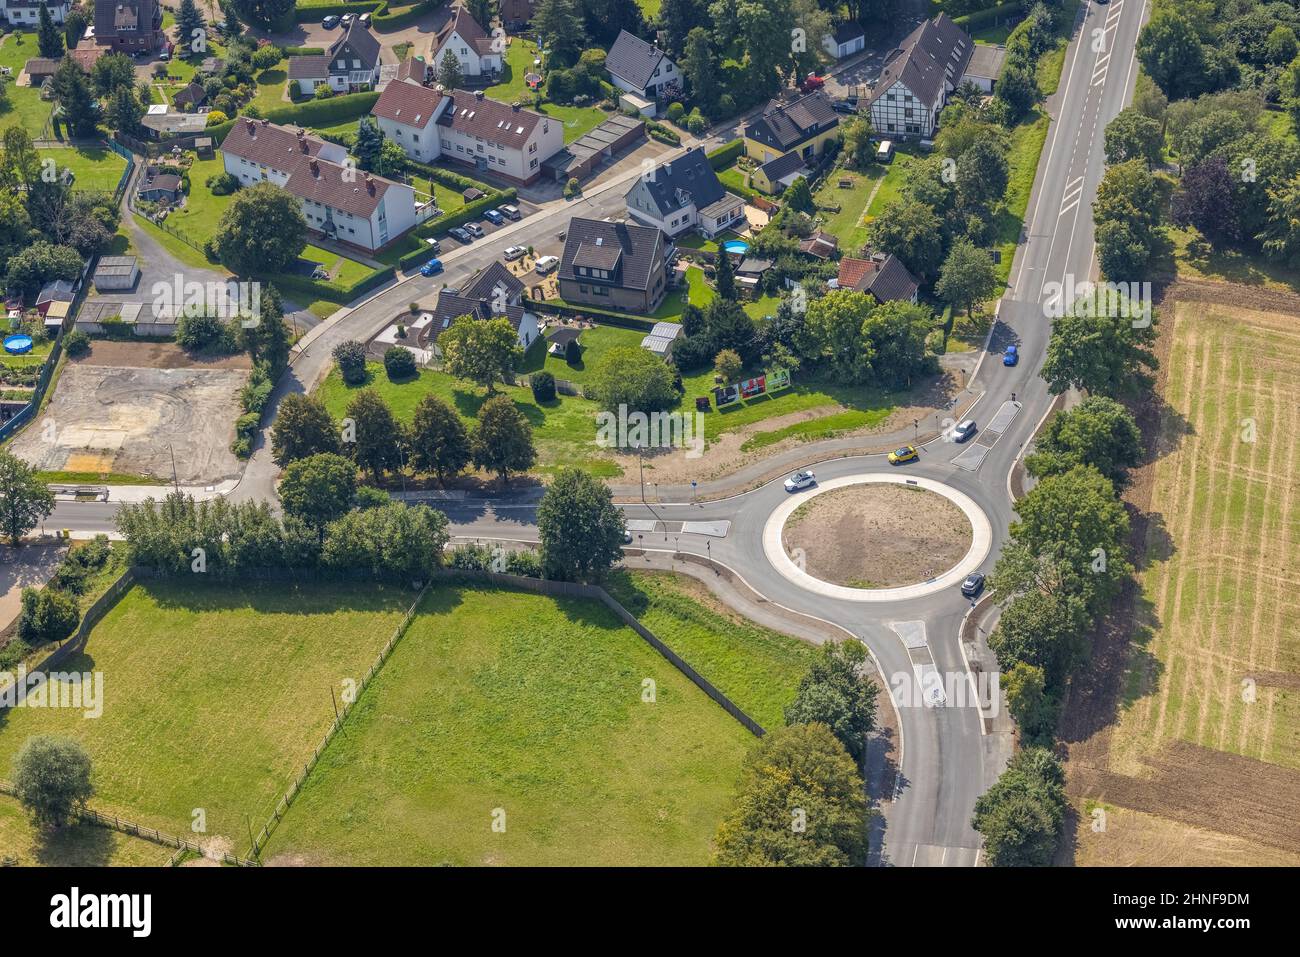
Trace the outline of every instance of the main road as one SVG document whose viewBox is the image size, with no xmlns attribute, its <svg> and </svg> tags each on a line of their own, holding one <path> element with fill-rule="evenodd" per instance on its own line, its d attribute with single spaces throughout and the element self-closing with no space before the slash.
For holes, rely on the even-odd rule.
<svg viewBox="0 0 1300 957">
<path fill-rule="evenodd" d="M 623 506 L 644 547 L 695 553 L 729 567 L 765 599 L 840 626 L 866 643 L 891 689 L 901 739 L 898 782 L 893 799 L 885 801 L 882 862 L 897 865 L 972 865 L 978 863 L 980 840 L 970 823 L 974 802 L 999 774 L 1005 754 L 992 746 L 974 702 L 964 695 L 968 672 L 958 633 L 969 604 L 953 586 L 884 602 L 862 602 L 824 594 L 782 571 L 766 557 L 763 538 L 770 517 L 788 497 L 779 480 L 739 495 L 710 499 L 709 488 L 658 488 L 660 503 Z M 1094 246 L 1091 206 L 1104 170 L 1103 129 L 1131 97 L 1135 80 L 1134 47 L 1145 13 L 1145 0 L 1117 0 L 1105 5 L 1085 0 L 1067 56 L 1059 92 L 1049 106 L 1054 114 L 1032 192 L 1027 223 L 983 358 L 969 389 L 979 395 L 971 415 L 981 423 L 980 437 L 962 446 L 940 438 L 922 447 L 920 461 L 900 467 L 900 474 L 938 482 L 970 498 L 988 520 L 990 532 L 980 567 L 987 572 L 996 558 L 1013 515 L 1008 475 L 1052 403 L 1040 373 L 1050 329 L 1050 303 L 1093 274 Z M 565 216 L 534 217 L 491 239 L 447 256 L 448 277 L 399 283 L 328 327 L 295 358 L 294 373 L 279 391 L 308 389 L 326 367 L 334 343 L 375 333 L 409 302 L 431 294 L 444 280 L 453 284 L 498 256 L 506 244 L 545 245 L 574 213 L 599 218 L 621 214 L 623 189 L 613 186 L 566 209 Z M 442 502 L 456 534 L 486 538 L 535 539 L 534 495 L 507 501 Z M 110 530 L 116 506 L 111 503 L 61 503 L 48 524 L 88 531 Z M 891 470 L 882 456 L 856 456 L 819 462 L 815 443 L 806 450 L 820 481 Z M 265 448 L 258 449 L 234 497 L 270 498 L 275 471 Z M 942 706 L 926 706 L 915 693 L 917 665 L 928 657 L 950 693 Z M 1023 357 L 1017 366 L 1004 366 L 998 356 L 1014 343 Z"/>
</svg>

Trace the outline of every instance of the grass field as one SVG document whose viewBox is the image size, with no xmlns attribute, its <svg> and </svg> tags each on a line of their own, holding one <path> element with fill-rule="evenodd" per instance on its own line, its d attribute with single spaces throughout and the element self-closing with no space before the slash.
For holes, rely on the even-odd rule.
<svg viewBox="0 0 1300 957">
<path fill-rule="evenodd" d="M 16 87 L 13 82 L 19 75 L 26 61 L 39 56 L 36 33 L 32 31 L 17 31 L 0 38 L 0 65 L 11 69 L 11 77 L 6 84 L 6 105 L 0 113 L 0 130 L 13 126 L 23 126 L 34 140 L 41 137 L 52 112 L 52 102 L 40 100 L 40 88 L 29 87 Z"/>
<path fill-rule="evenodd" d="M 173 852 L 171 848 L 105 828 L 80 823 L 71 824 L 46 836 L 34 828 L 16 799 L 6 795 L 0 795 L 0 860 L 12 859 L 18 866 L 86 867 L 111 866 L 164 866 Z"/>
<path fill-rule="evenodd" d="M 818 206 L 837 205 L 841 211 L 822 213 L 826 217 L 820 228 L 838 238 L 843 255 L 857 255 L 867 238 L 866 212 L 873 193 L 886 176 L 886 167 L 872 163 L 864 173 L 841 169 L 832 170 L 814 198 Z M 852 181 L 852 187 L 842 189 L 839 184 L 841 180 Z"/>
<path fill-rule="evenodd" d="M 126 167 L 126 160 L 113 150 L 106 148 L 54 148 L 37 150 L 42 161 L 52 160 L 60 172 L 65 169 L 71 170 L 74 177 L 73 189 L 97 190 L 113 193 Z"/>
<path fill-rule="evenodd" d="M 515 37 L 507 48 L 500 82 L 485 89 L 486 96 L 505 103 L 528 102 L 534 94 L 526 85 L 525 75 L 534 69 L 533 62 L 537 55 L 537 49 L 534 43 Z M 570 143 L 591 130 L 610 115 L 597 106 L 568 106 L 547 102 L 540 107 L 541 112 L 557 119 L 564 125 L 564 143 Z"/>
<path fill-rule="evenodd" d="M 205 810 L 208 838 L 218 839 L 236 854 L 248 850 L 248 820 L 259 827 L 334 718 L 330 690 L 342 693 L 346 679 L 360 680 L 414 598 L 411 592 L 372 585 L 205 585 L 182 581 L 135 586 L 94 628 L 84 653 L 66 661 L 65 670 L 103 673 L 103 716 L 90 720 L 69 709 L 15 709 L 0 716 L 0 767 L 5 769 L 28 736 L 45 733 L 65 735 L 80 741 L 93 757 L 97 809 L 173 833 L 189 835 L 194 809 Z"/>
<path fill-rule="evenodd" d="M 417 618 L 324 755 L 262 855 L 268 863 L 408 865 L 699 865 L 707 862 L 713 834 L 728 805 L 739 764 L 754 738 L 603 606 L 593 602 L 446 585 L 431 592 Z M 642 701 L 645 679 L 654 681 L 653 702 Z M 504 832 L 493 830 L 494 817 L 505 822 Z"/>
</svg>

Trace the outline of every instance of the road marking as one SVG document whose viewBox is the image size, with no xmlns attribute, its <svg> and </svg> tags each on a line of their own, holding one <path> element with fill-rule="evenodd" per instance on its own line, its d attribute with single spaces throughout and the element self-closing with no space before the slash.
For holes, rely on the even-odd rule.
<svg viewBox="0 0 1300 957">
<path fill-rule="evenodd" d="M 968 445 L 956 456 L 951 460 L 951 464 L 968 471 L 976 471 L 984 459 L 1014 420 L 1020 409 L 1020 403 L 1008 400 L 1004 402 L 987 426 L 982 430 L 975 442 Z"/>
<path fill-rule="evenodd" d="M 898 635 L 907 652 L 922 700 L 927 707 L 934 707 L 942 705 L 948 701 L 942 679 L 934 663 L 933 655 L 929 647 L 925 622 L 921 620 L 889 622 L 887 626 Z"/>
</svg>

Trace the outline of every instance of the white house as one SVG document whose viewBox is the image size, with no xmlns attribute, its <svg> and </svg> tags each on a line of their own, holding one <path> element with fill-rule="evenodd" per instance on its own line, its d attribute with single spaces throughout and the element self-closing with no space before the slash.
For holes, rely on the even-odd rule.
<svg viewBox="0 0 1300 957">
<path fill-rule="evenodd" d="M 345 148 L 304 133 L 261 120 L 239 119 L 222 144 L 223 168 L 246 186 L 266 181 L 281 187 L 298 198 L 309 227 L 324 236 L 371 251 L 382 248 L 434 213 L 434 203 L 416 204 L 414 190 L 410 186 L 357 170 L 349 161 Z"/>
<path fill-rule="evenodd" d="M 434 309 L 429 314 L 429 321 L 418 326 L 417 339 L 419 346 L 436 355 L 442 355 L 436 341 L 438 336 L 458 318 L 466 316 L 481 320 L 503 317 L 510 321 L 516 332 L 518 344 L 526 350 L 539 338 L 539 323 L 536 315 L 524 307 L 522 300 L 526 285 L 499 261 L 495 261 L 477 275 L 466 287 L 457 292 L 443 290 Z"/>
<path fill-rule="evenodd" d="M 297 84 L 302 95 L 312 95 L 319 86 L 326 84 L 336 93 L 354 92 L 374 87 L 378 83 L 380 71 L 380 42 L 366 27 L 354 20 L 347 29 L 328 49 L 324 55 L 293 56 L 288 59 L 288 80 Z"/>
<path fill-rule="evenodd" d="M 656 167 L 650 174 L 638 178 L 626 195 L 628 213 L 637 222 L 658 228 L 671 238 L 693 229 L 698 229 L 704 236 L 711 238 L 726 230 L 745 223 L 744 200 L 726 191 L 719 180 L 703 148 L 697 147 L 690 150 L 683 156 Z"/>
<path fill-rule="evenodd" d="M 501 72 L 505 47 L 505 34 L 495 38 L 488 35 L 483 28 L 464 7 L 456 7 L 454 15 L 437 35 L 432 60 L 435 77 L 449 51 L 453 54 L 459 64 L 462 76 L 473 77 Z"/>
<path fill-rule="evenodd" d="M 624 30 L 619 35 L 607 55 L 605 66 L 613 85 L 626 92 L 654 103 L 666 86 L 682 86 L 682 77 L 676 66 L 667 55 L 651 44 Z"/>
<path fill-rule="evenodd" d="M 925 21 L 903 40 L 899 47 L 889 54 L 869 100 L 872 125 L 876 133 L 886 138 L 932 137 L 937 127 L 939 114 L 949 93 L 960 85 L 970 63 L 975 45 L 971 37 L 943 13 L 931 20 Z"/>
<path fill-rule="evenodd" d="M 822 40 L 823 46 L 829 54 L 837 59 L 842 59 L 862 51 L 865 47 L 865 29 L 857 22 L 850 21 L 837 24 L 831 33 L 827 34 Z"/>
<path fill-rule="evenodd" d="M 482 91 L 444 91 L 440 87 L 428 88 L 409 80 L 389 83 L 372 110 L 385 137 L 401 146 L 409 157 L 429 163 L 441 156 L 526 185 L 541 176 L 541 163 L 565 147 L 562 122 L 545 115 L 485 97 Z"/>
<path fill-rule="evenodd" d="M 10 24 L 34 26 L 39 23 L 39 12 L 42 5 L 42 0 L 0 0 L 0 11 Z M 52 21 L 57 24 L 63 24 L 70 9 L 69 0 L 44 0 Z"/>
</svg>

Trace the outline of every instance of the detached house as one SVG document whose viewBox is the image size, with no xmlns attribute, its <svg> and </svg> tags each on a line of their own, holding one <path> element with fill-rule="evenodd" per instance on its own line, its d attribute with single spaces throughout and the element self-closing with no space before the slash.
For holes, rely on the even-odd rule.
<svg viewBox="0 0 1300 957">
<path fill-rule="evenodd" d="M 888 55 L 881 73 L 868 101 L 873 129 L 885 137 L 932 137 L 937 127 L 939 114 L 949 93 L 960 85 L 970 63 L 975 45 L 971 37 L 943 13 L 921 24 Z"/>
<path fill-rule="evenodd" d="M 514 105 L 503 104 L 484 96 L 483 92 L 445 91 L 439 87 L 429 88 L 410 80 L 389 82 L 372 110 L 385 137 L 401 146 L 408 156 L 422 162 L 434 162 L 439 156 L 489 171 L 521 184 L 531 183 L 542 174 L 541 164 L 564 148 L 562 124 L 554 118 Z"/>
<path fill-rule="evenodd" d="M 916 304 L 919 284 L 907 268 L 896 256 L 879 254 L 869 259 L 861 259 L 846 257 L 840 260 L 836 287 L 870 294 L 881 304 L 891 301 L 904 301 Z"/>
<path fill-rule="evenodd" d="M 607 71 L 614 86 L 628 93 L 654 104 L 665 87 L 671 85 L 681 86 L 682 77 L 673 61 L 655 46 L 622 29 L 607 55 L 605 65 Z M 657 111 L 651 109 L 650 115 Z"/>
<path fill-rule="evenodd" d="M 222 145 L 223 168 L 246 186 L 267 180 L 299 198 L 308 226 L 321 235 L 371 251 L 384 247 L 418 223 L 430 217 L 435 208 L 431 202 L 417 206 L 413 187 L 359 171 L 348 163 L 347 151 L 341 146 L 265 120 L 241 119 L 234 124 Z"/>
<path fill-rule="evenodd" d="M 502 70 L 504 50 L 504 36 L 499 41 L 488 35 L 483 28 L 464 7 L 456 7 L 453 16 L 438 34 L 435 42 L 432 63 L 435 77 L 449 51 L 453 54 L 464 77 L 474 77 L 498 73 Z"/>
<path fill-rule="evenodd" d="M 347 29 L 328 49 L 324 55 L 295 56 L 288 59 L 288 78 L 291 83 L 296 83 L 301 94 L 312 95 L 319 86 L 327 84 L 336 93 L 355 92 L 374 87 L 378 83 L 380 68 L 380 44 L 378 39 L 358 21 L 354 20 Z"/>
<path fill-rule="evenodd" d="M 94 7 L 95 40 L 97 44 L 108 48 L 113 52 L 132 53 L 160 49 L 165 42 L 162 26 L 163 8 L 156 0 L 95 0 Z"/>
<path fill-rule="evenodd" d="M 537 316 L 522 305 L 524 284 L 497 260 L 483 270 L 463 289 L 456 293 L 444 290 L 439 295 L 438 301 L 427 322 L 418 326 L 417 344 L 438 356 L 442 353 L 435 340 L 459 317 L 468 316 L 480 320 L 504 317 L 509 320 L 516 332 L 519 345 L 526 350 L 540 336 Z"/>
<path fill-rule="evenodd" d="M 587 305 L 597 308 L 645 315 L 654 312 L 666 292 L 665 241 L 661 229 L 626 223 L 574 218 L 569 223 L 558 273 L 559 294 L 567 303 Z"/>
<path fill-rule="evenodd" d="M 639 178 L 625 196 L 629 214 L 640 223 L 658 228 L 671 238 L 697 227 L 707 239 L 745 222 L 744 200 L 724 190 L 702 147 L 695 147 L 681 157 L 656 167 L 650 175 Z"/>
<path fill-rule="evenodd" d="M 827 142 L 838 136 L 839 114 L 835 112 L 828 97 L 823 92 L 814 92 L 786 104 L 773 100 L 756 120 L 745 127 L 743 132 L 746 154 L 760 165 L 751 177 L 753 187 L 770 194 L 780 193 L 825 151 Z"/>
<path fill-rule="evenodd" d="M 43 2 L 47 9 L 54 24 L 63 24 L 70 9 L 69 0 L 0 0 L 0 11 L 10 24 L 17 26 L 27 25 L 35 27 L 39 22 L 39 12 Z"/>
</svg>

